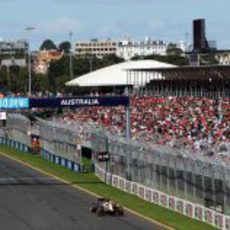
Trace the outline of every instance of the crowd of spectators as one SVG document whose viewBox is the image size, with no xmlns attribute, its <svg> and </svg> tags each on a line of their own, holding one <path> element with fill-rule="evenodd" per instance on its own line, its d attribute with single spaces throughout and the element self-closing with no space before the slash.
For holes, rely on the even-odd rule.
<svg viewBox="0 0 230 230">
<path fill-rule="evenodd" d="M 174 148 L 182 149 L 186 149 L 194 153 L 201 153 L 211 156 L 218 155 L 222 158 L 230 160 L 230 98 L 213 99 L 192 97 L 177 97 L 173 96 L 165 97 L 143 96 L 132 96 L 130 100 L 131 137 L 136 140 L 149 142 L 161 145 L 167 145 Z M 69 111 L 64 113 L 64 120 L 70 122 L 78 121 L 88 123 L 92 122 L 96 125 L 104 127 L 119 135 L 124 135 L 126 126 L 125 111 L 124 107 L 87 107 Z M 47 91 L 45 93 L 38 92 L 31 97 L 46 97 L 53 96 L 60 97 L 64 96 L 61 92 L 54 95 Z M 13 96 L 23 96 L 22 94 L 12 95 Z"/>
<path fill-rule="evenodd" d="M 143 96 L 132 96 L 130 100 L 131 138 L 141 141 L 145 141 L 161 145 L 167 145 L 171 147 L 182 149 L 186 149 L 195 153 L 202 153 L 210 156 L 217 155 L 230 160 L 230 98 L 223 98 L 215 99 L 192 97 L 179 97 L 173 96 L 165 97 Z M 92 122 L 96 125 L 104 127 L 110 131 L 119 135 L 124 135 L 126 126 L 125 111 L 124 107 L 120 106 L 116 107 L 85 107 L 65 112 L 64 117 L 61 115 L 64 120 L 70 122 L 78 121 L 88 123 Z M 59 93 L 54 95 L 47 91 L 45 93 L 37 92 L 31 97 L 61 97 L 65 94 Z M 12 95 L 13 96 L 26 96 L 22 94 Z"/>
<path fill-rule="evenodd" d="M 130 98 L 131 106 L 130 105 L 131 131 L 132 139 L 150 142 L 162 145 L 168 145 L 175 148 L 181 148 L 186 149 L 195 153 L 201 153 L 211 156 L 218 155 L 225 159 L 230 159 L 230 99 L 228 98 L 215 100 L 206 98 L 184 97 L 167 97 L 139 96 Z M 125 133 L 125 109 L 122 107 L 90 107 L 86 108 L 81 108 L 71 112 L 69 111 L 64 114 L 64 120 L 71 122 L 75 121 L 88 122 L 93 122 L 98 125 L 105 127 L 119 134 Z"/>
</svg>

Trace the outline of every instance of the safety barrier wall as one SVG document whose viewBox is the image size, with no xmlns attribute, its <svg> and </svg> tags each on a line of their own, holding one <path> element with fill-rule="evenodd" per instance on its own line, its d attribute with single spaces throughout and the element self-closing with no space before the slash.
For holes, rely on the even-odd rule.
<svg viewBox="0 0 230 230">
<path fill-rule="evenodd" d="M 59 156 L 54 154 L 55 153 L 51 153 L 43 148 L 41 150 L 41 156 L 42 156 L 46 159 L 56 164 L 60 165 L 69 169 L 76 172 L 84 172 L 85 170 L 85 168 L 81 165 L 80 164 L 65 158 Z M 24 144 L 17 141 L 2 137 L 0 137 L 0 145 L 8 146 L 19 150 L 23 152 L 30 153 L 30 146 L 28 146 Z"/>
<path fill-rule="evenodd" d="M 204 207 L 198 204 L 193 203 L 186 200 L 175 197 L 154 189 L 146 187 L 141 184 L 131 181 L 116 175 L 112 175 L 106 172 L 105 169 L 95 164 L 95 173 L 100 179 L 113 186 L 121 190 L 126 192 L 137 196 L 145 200 L 150 202 L 164 207 L 180 213 L 191 218 L 196 219 L 214 226 L 220 229 L 225 230 L 230 230 L 230 217 L 219 213 L 210 209 Z"/>
</svg>

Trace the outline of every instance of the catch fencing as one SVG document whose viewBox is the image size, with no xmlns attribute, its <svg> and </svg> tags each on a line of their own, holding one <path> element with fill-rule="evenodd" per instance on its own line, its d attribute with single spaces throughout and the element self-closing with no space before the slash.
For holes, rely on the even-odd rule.
<svg viewBox="0 0 230 230">
<path fill-rule="evenodd" d="M 187 150 L 182 150 L 154 144 L 140 142 L 132 140 L 128 140 L 121 135 L 115 135 L 109 130 L 99 127 L 93 123 L 82 124 L 77 122 L 73 122 L 54 119 L 50 121 L 38 119 L 36 125 L 36 129 L 40 136 L 43 150 L 53 154 L 61 159 L 66 159 L 79 164 L 81 160 L 81 145 L 92 149 L 93 153 L 104 151 L 108 152 L 110 157 L 108 162 L 100 164 L 100 170 L 98 163 L 96 169 L 96 174 L 100 176 L 106 182 L 122 189 L 140 196 L 139 186 L 144 188 L 141 193 L 144 199 L 151 196 L 150 200 L 153 202 L 158 199 L 157 203 L 166 207 L 176 209 L 182 205 L 184 207 L 182 213 L 186 214 L 190 209 L 187 203 L 192 205 L 192 215 L 187 214 L 194 218 L 196 214 L 201 212 L 199 219 L 224 229 L 230 229 L 230 166 L 228 161 L 224 161 L 217 158 L 206 157 L 200 154 L 195 155 Z M 29 143 L 29 137 L 28 133 L 33 132 L 34 126 L 30 126 L 30 121 L 20 115 L 13 114 L 8 116 L 7 129 L 8 137 L 14 140 L 19 140 L 23 143 Z M 165 206 L 162 204 L 163 200 L 166 200 Z M 199 211 L 199 206 L 204 211 Z M 29 131 L 27 127 L 31 127 Z"/>
<path fill-rule="evenodd" d="M 119 176 L 107 173 L 105 169 L 97 165 L 96 164 L 95 171 L 96 175 L 108 183 L 111 183 L 115 187 L 121 190 L 139 197 L 142 199 L 164 207 L 180 213 L 191 218 L 199 220 L 214 226 L 220 229 L 225 230 L 230 230 L 230 216 L 224 215 L 216 211 L 210 209 L 198 204 L 176 197 L 152 188 L 147 187 L 142 184 L 131 181 Z"/>
<path fill-rule="evenodd" d="M 225 162 L 217 157 L 215 158 L 206 157 L 202 155 L 195 155 L 188 151 L 152 144 L 145 144 L 135 141 L 128 141 L 124 138 L 120 137 L 110 136 L 104 132 L 102 132 L 93 134 L 93 145 L 94 151 L 107 150 L 111 158 L 110 162 L 104 168 L 112 174 L 117 175 L 128 180 L 139 183 L 147 187 L 161 191 L 174 196 L 179 197 L 212 209 L 225 214 L 230 215 L 230 166 L 228 161 Z"/>
</svg>

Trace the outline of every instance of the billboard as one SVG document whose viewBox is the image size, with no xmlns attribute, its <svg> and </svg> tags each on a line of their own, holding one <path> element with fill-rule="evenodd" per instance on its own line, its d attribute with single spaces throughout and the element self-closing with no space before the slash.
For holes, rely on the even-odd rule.
<svg viewBox="0 0 230 230">
<path fill-rule="evenodd" d="M 30 103 L 30 108 L 42 108 L 67 107 L 79 107 L 100 106 L 117 106 L 121 105 L 124 106 L 128 106 L 129 104 L 129 98 L 126 96 L 103 96 L 99 97 L 76 97 L 50 98 L 30 98 L 29 105 Z"/>
<path fill-rule="evenodd" d="M 0 109 L 19 109 L 40 108 L 45 108 L 66 107 L 79 107 L 100 106 L 128 106 L 129 104 L 129 98 L 126 96 L 99 96 L 97 97 L 65 97 L 37 98 L 15 97 L 10 97 L 0 98 Z"/>
<path fill-rule="evenodd" d="M 30 107 L 29 104 L 29 98 L 21 97 L 7 97 L 3 98 L 0 98 L 0 109 L 28 109 Z"/>
</svg>

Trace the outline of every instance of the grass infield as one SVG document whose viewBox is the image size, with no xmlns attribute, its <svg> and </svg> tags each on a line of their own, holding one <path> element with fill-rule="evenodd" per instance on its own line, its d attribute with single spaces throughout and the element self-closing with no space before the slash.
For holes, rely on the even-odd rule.
<svg viewBox="0 0 230 230">
<path fill-rule="evenodd" d="M 137 196 L 128 194 L 104 183 L 93 174 L 76 173 L 68 169 L 55 164 L 37 155 L 33 155 L 22 152 L 9 147 L 0 146 L 0 151 L 10 156 L 27 163 L 44 171 L 65 180 L 69 182 L 101 196 L 107 197 L 121 204 L 126 207 L 135 211 L 147 217 L 160 222 L 174 228 L 178 230 L 206 230 L 217 229 L 209 225 L 196 220 L 193 220 L 176 212 L 167 209 L 157 205 L 150 203 L 139 198 Z"/>
</svg>

